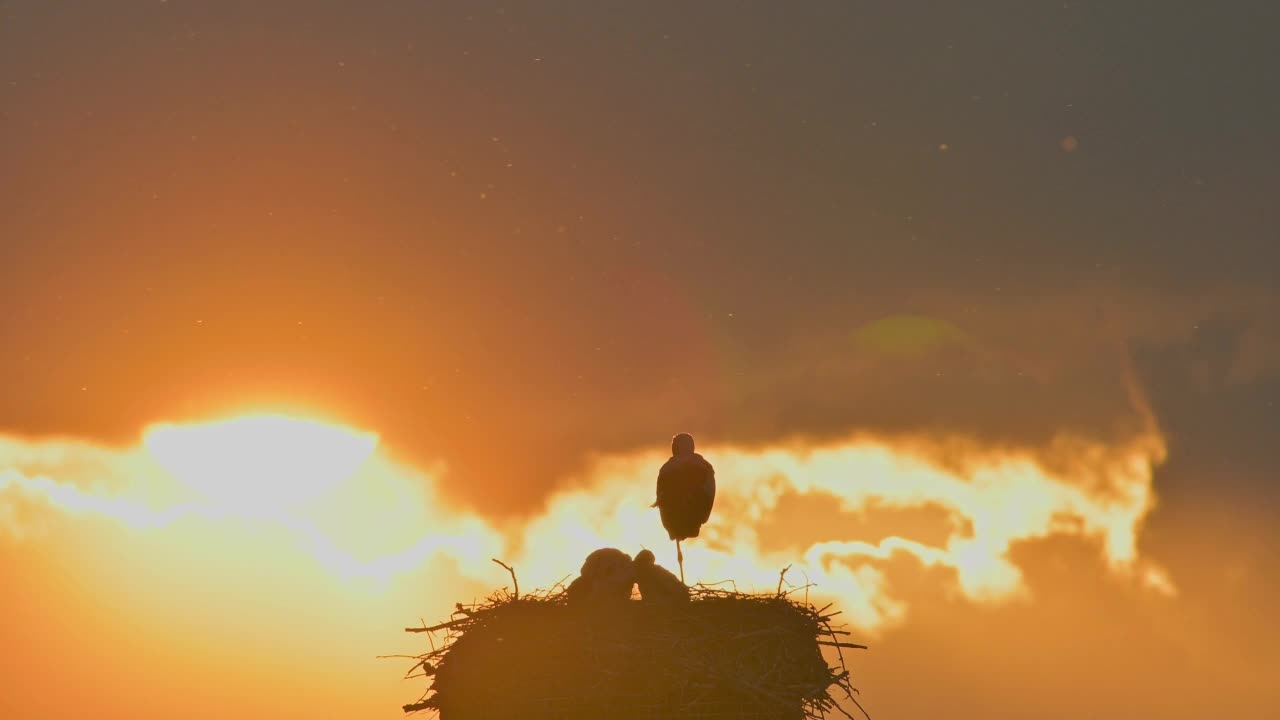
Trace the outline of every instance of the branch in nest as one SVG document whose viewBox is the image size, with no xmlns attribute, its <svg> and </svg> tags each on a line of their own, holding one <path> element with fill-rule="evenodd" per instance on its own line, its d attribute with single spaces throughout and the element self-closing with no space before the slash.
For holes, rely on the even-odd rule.
<svg viewBox="0 0 1280 720">
<path fill-rule="evenodd" d="M 806 591 L 806 596 L 807 598 L 807 591 L 811 588 L 817 585 L 813 583 L 808 583 L 801 586 L 789 587 L 785 592 L 781 592 L 780 595 L 787 596 L 802 590 Z M 809 604 L 806 598 L 805 604 Z"/>
<path fill-rule="evenodd" d="M 402 708 L 403 712 L 408 713 L 436 708 L 433 700 L 427 700 L 411 704 L 403 705 Z"/>
<path fill-rule="evenodd" d="M 817 641 L 817 644 L 843 648 L 866 649 L 868 646 L 860 644 L 851 643 L 836 641 Z"/>
<path fill-rule="evenodd" d="M 512 567 L 501 561 L 493 557 L 492 561 L 504 568 L 509 572 L 513 581 L 514 591 L 514 599 L 519 600 L 519 591 L 518 580 L 516 579 L 516 575 Z"/>
<path fill-rule="evenodd" d="M 404 631 L 410 633 L 434 632 L 452 627 L 464 622 L 470 618 L 461 618 L 459 619 L 450 621 L 429 627 L 411 628 L 405 628 Z"/>
<path fill-rule="evenodd" d="M 782 587 L 785 581 L 785 575 L 787 571 L 791 568 L 791 564 L 789 564 L 780 571 L 777 592 L 778 596 L 782 596 Z"/>
<path fill-rule="evenodd" d="M 736 583 L 732 578 L 720 581 L 707 583 L 701 581 L 692 587 L 713 592 L 719 592 L 724 593 L 728 592 L 721 589 L 719 586 L 728 584 L 733 588 L 732 593 L 738 594 Z"/>
</svg>

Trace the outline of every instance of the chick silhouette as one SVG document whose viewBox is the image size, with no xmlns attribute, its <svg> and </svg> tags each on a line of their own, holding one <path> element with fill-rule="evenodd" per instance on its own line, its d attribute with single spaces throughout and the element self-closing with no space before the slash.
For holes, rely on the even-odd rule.
<svg viewBox="0 0 1280 720">
<path fill-rule="evenodd" d="M 670 571 L 656 563 L 654 553 L 646 548 L 636 555 L 634 562 L 636 582 L 639 587 L 642 602 L 651 603 L 676 603 L 689 601 L 689 588 Z"/>
<path fill-rule="evenodd" d="M 568 586 L 569 602 L 576 605 L 609 603 L 629 600 L 635 583 L 635 568 L 631 556 L 615 548 L 601 548 L 589 554 L 582 565 L 579 576 Z"/>
</svg>

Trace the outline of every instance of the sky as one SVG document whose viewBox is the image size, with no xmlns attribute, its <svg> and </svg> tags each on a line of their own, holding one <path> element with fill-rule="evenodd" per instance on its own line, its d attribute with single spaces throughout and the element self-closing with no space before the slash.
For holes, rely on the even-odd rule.
<svg viewBox="0 0 1280 720">
<path fill-rule="evenodd" d="M 854 658 L 854 679 L 873 718 L 1267 717 L 1280 699 L 1280 633 L 1271 617 L 1280 597 L 1280 407 L 1279 99 L 1273 3 L 1029 2 L 260 2 L 7 0 L 0 3 L 0 658 L 0 716 L 21 718 L 132 717 L 394 717 L 422 691 L 388 655 L 422 650 L 400 631 L 509 581 L 489 557 L 511 560 L 526 586 L 550 586 L 601 545 L 660 548 L 659 562 L 675 562 L 647 496 L 672 434 L 688 430 L 717 470 L 721 495 L 705 537 L 685 548 L 693 576 L 769 588 L 789 563 L 840 604 L 870 649 Z"/>
</svg>

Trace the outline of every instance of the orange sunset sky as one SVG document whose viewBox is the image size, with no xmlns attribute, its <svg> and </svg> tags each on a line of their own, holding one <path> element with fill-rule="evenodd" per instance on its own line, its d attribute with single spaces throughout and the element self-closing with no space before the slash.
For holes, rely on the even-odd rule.
<svg viewBox="0 0 1280 720">
<path fill-rule="evenodd" d="M 780 572 L 840 607 L 863 651 L 853 657 L 854 679 L 874 719 L 1275 718 L 1280 701 L 1280 492 L 1280 268 L 1278 54 L 1273 3 L 939 2 L 385 2 L 157 0 L 6 0 L 0 12 L 0 718 L 396 718 L 424 689 L 392 655 L 423 652 L 426 638 L 401 632 L 510 582 L 491 557 L 513 564 L 523 588 L 551 587 L 598 547 L 651 548 L 671 568 L 676 555 L 649 503 L 672 433 L 689 430 L 716 468 L 720 495 L 702 537 L 684 546 L 689 579 L 772 590 Z"/>
</svg>

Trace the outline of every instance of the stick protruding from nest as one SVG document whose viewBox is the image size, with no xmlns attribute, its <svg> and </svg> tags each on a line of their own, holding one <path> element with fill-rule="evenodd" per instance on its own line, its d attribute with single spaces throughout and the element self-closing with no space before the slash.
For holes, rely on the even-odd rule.
<svg viewBox="0 0 1280 720">
<path fill-rule="evenodd" d="M 493 557 L 491 560 L 508 571 L 513 581 L 513 599 L 518 600 L 519 598 L 519 586 L 515 571 L 512 567 L 501 561 Z"/>
</svg>

